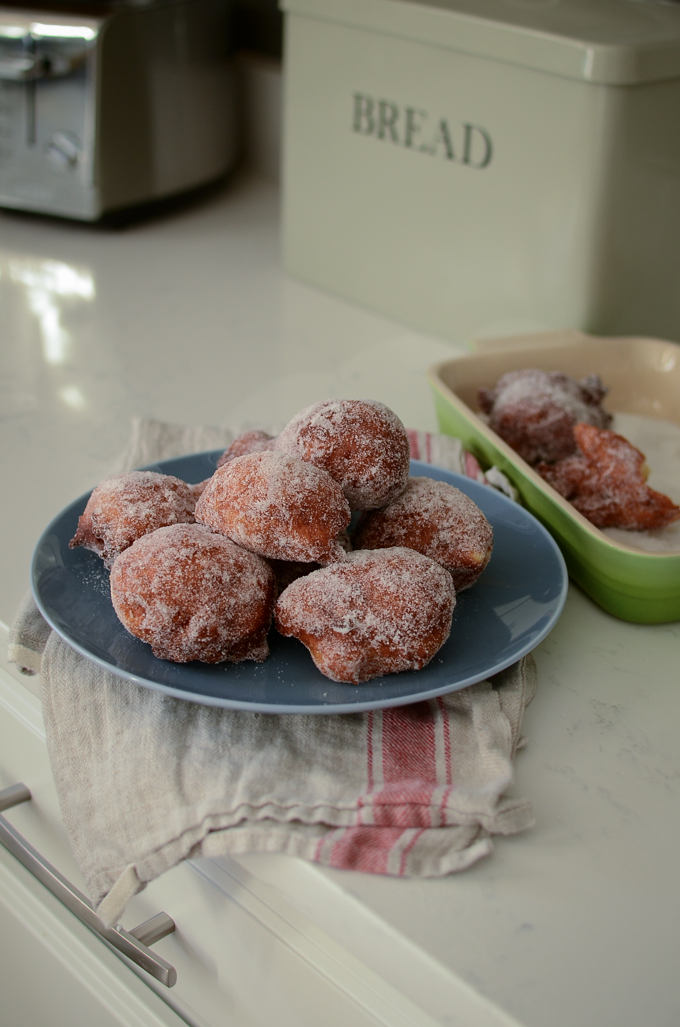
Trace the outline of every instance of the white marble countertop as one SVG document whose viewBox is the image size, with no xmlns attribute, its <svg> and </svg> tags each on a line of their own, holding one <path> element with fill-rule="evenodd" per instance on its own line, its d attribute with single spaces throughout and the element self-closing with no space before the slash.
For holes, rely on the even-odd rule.
<svg viewBox="0 0 680 1027">
<path fill-rule="evenodd" d="M 279 268 L 278 189 L 267 181 L 241 176 L 216 195 L 159 219 L 115 231 L 0 212 L 0 459 L 2 463 L 2 533 L 0 537 L 0 621 L 8 625 L 26 588 L 31 551 L 42 529 L 65 505 L 109 473 L 127 442 L 133 415 L 188 423 L 272 425 L 283 422 L 304 405 L 329 396 L 362 396 L 383 400 L 412 428 L 437 428 L 424 372 L 430 364 L 456 352 L 456 344 L 420 334 L 285 277 Z M 680 992 L 677 969 L 680 911 L 678 879 L 680 767 L 680 624 L 636 626 L 613 619 L 572 586 L 564 613 L 556 628 L 538 648 L 539 691 L 524 720 L 528 746 L 518 757 L 515 790 L 534 804 L 538 826 L 521 836 L 499 840 L 493 855 L 465 873 L 437 881 L 405 881 L 314 869 L 346 911 L 356 902 L 522 1025 L 556 1027 L 578 1024 L 671 1027 L 680 1023 Z M 245 864 L 293 896 L 312 918 L 319 917 L 294 860 L 255 857 Z M 349 917 L 336 916 L 337 937 L 361 951 Z M 379 969 L 379 950 L 364 954 Z M 440 1022 L 458 1023 L 454 1010 Z"/>
</svg>

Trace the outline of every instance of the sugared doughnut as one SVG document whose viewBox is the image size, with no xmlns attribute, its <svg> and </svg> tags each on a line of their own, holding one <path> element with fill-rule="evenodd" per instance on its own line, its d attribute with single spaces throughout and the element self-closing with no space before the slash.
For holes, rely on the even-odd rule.
<svg viewBox="0 0 680 1027">
<path fill-rule="evenodd" d="M 275 576 L 277 589 L 277 596 L 281 594 L 292 582 L 321 568 L 321 564 L 298 561 L 268 560 L 271 566 Z"/>
<path fill-rule="evenodd" d="M 269 562 L 274 572 L 277 586 L 277 593 L 281 594 L 293 581 L 314 571 L 320 569 L 320 564 L 298 561 L 287 561 L 270 559 Z M 345 552 L 352 552 L 352 544 L 348 531 L 344 531 L 339 534 L 337 541 Z"/>
<path fill-rule="evenodd" d="M 265 451 L 274 449 L 275 437 L 260 430 L 249 430 L 238 436 L 218 459 L 217 468 L 237 457 L 255 452 Z"/>
<path fill-rule="evenodd" d="M 344 558 L 344 551 L 336 537 L 350 522 L 351 512 L 339 486 L 324 470 L 284 453 L 263 451 L 239 457 L 219 467 L 203 492 L 196 507 L 196 519 L 248 549 L 268 558 L 326 564 Z"/>
<path fill-rule="evenodd" d="M 114 559 L 138 538 L 160 527 L 178 523 L 194 522 L 195 499 L 191 487 L 176 477 L 149 471 L 133 471 L 108 477 L 94 489 L 79 520 L 75 536 L 69 543 L 70 548 L 82 546 L 93 551 L 103 559 L 109 569 Z"/>
<path fill-rule="evenodd" d="M 607 391 L 597 375 L 591 375 L 578 382 L 560 372 L 547 372 L 536 369 L 524 369 L 511 372 L 501 377 L 493 389 L 483 388 L 478 391 L 478 401 L 483 412 L 488 415 L 490 427 L 514 449 L 524 460 L 533 465 L 540 461 L 551 462 L 565 458 L 575 451 L 573 429 L 576 423 L 582 422 L 606 429 L 613 419 L 600 405 Z"/>
<path fill-rule="evenodd" d="M 375 401 L 347 400 L 330 400 L 315 404 L 303 410 L 292 419 L 276 439 L 275 447 L 277 451 L 291 454 L 321 468 L 339 483 L 352 510 L 376 509 L 395 499 L 406 486 L 409 471 L 410 449 L 406 430 L 397 416 L 383 404 Z"/>
<path fill-rule="evenodd" d="M 378 676 L 423 668 L 448 638 L 455 601 L 455 591 L 450 574 L 436 562 L 410 549 L 393 548 L 349 553 L 343 563 L 335 564 L 295 580 L 279 597 L 275 610 L 275 624 L 282 634 L 298 638 L 308 649 L 317 668 L 331 680 L 357 684 Z"/>
<path fill-rule="evenodd" d="M 265 560 L 199 524 L 163 527 L 138 539 L 114 561 L 110 579 L 112 603 L 119 618 L 130 633 L 150 645 L 156 657 L 181 663 L 197 660 L 206 663 L 235 662 L 250 659 L 261 663 L 268 654 L 267 636 L 276 595 L 273 572 Z"/>
<path fill-rule="evenodd" d="M 437 561 L 450 572 L 457 592 L 473 584 L 487 565 L 491 555 L 493 543 L 493 532 L 488 520 L 473 500 L 452 485 L 426 477 L 411 477 L 405 491 L 394 502 L 382 509 L 363 514 L 351 539 L 356 550 L 371 550 L 403 546 L 413 549 Z"/>
<path fill-rule="evenodd" d="M 536 468 L 538 473 L 592 523 L 598 527 L 615 527 L 633 530 L 648 530 L 664 527 L 680 518 L 680 508 L 668 497 L 647 487 L 643 454 L 623 437 L 611 431 L 599 429 L 588 424 L 577 424 L 573 431 L 578 450 L 576 454 L 554 464 L 539 463 Z"/>
<path fill-rule="evenodd" d="M 189 485 L 195 503 L 197 502 L 205 488 L 210 480 L 210 478 L 207 478 L 197 483 Z"/>
</svg>

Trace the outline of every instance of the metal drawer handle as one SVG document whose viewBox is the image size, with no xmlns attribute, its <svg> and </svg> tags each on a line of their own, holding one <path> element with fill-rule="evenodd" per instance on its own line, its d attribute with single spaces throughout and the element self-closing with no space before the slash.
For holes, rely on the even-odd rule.
<svg viewBox="0 0 680 1027">
<path fill-rule="evenodd" d="M 175 923 L 166 913 L 162 912 L 128 932 L 121 927 L 106 928 L 96 913 L 90 901 L 68 881 L 28 843 L 4 817 L 0 814 L 0 842 L 15 857 L 92 931 L 167 987 L 173 987 L 178 979 L 175 968 L 150 950 L 149 946 L 175 930 Z M 23 784 L 17 784 L 0 791 L 0 812 L 31 799 L 30 790 Z"/>
</svg>

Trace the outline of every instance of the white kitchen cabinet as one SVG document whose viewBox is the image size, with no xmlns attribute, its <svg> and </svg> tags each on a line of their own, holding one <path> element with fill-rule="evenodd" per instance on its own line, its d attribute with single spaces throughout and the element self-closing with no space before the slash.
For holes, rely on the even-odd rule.
<svg viewBox="0 0 680 1027">
<path fill-rule="evenodd" d="M 72 914 L 4 850 L 0 847 L 0 986 L 3 1024 L 9 1027 L 136 1027 L 179 1027 L 185 1022 L 103 945 L 92 945 L 92 934 L 74 918 Z"/>
<path fill-rule="evenodd" d="M 179 1017 L 202 1027 L 268 1027 L 316 1027 L 320 1021 L 331 1027 L 385 1025 L 391 1027 L 434 1027 L 437 1020 L 310 921 L 276 891 L 229 858 L 180 864 L 131 900 L 122 923 L 128 930 L 164 909 L 176 922 L 176 931 L 152 947 L 177 970 L 177 984 L 169 990 L 113 952 L 68 911 L 8 853 L 0 847 L 0 900 L 3 962 L 0 971 L 7 1007 L 19 1010 L 17 1024 L 40 1025 L 51 1008 L 67 1023 L 72 1006 L 82 1010 L 82 1019 L 70 1023 L 175 1025 Z M 0 788 L 22 781 L 30 789 L 33 799 L 7 810 L 4 816 L 40 853 L 81 891 L 86 889 L 70 852 L 47 759 L 39 699 L 16 678 L 0 668 Z M 506 1018 L 491 1015 L 488 1027 L 501 1027 Z M 461 1025 L 481 1024 L 480 1019 L 462 1016 Z"/>
</svg>

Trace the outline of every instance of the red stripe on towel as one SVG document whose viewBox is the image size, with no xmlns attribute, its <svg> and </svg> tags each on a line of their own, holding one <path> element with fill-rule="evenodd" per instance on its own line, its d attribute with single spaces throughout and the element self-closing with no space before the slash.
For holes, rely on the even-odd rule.
<svg viewBox="0 0 680 1027">
<path fill-rule="evenodd" d="M 379 828 L 368 826 L 359 826 L 346 829 L 334 845 L 329 862 L 330 866 L 342 869 L 349 869 L 372 873 L 383 874 L 388 873 L 388 861 L 390 853 L 403 834 L 403 828 Z"/>
<path fill-rule="evenodd" d="M 371 709 L 367 714 L 366 731 L 367 761 L 366 778 L 367 776 L 366 790 L 364 794 L 359 796 L 357 802 L 357 824 L 362 824 L 362 811 L 366 804 L 365 797 L 370 795 L 374 786 L 374 769 L 373 765 L 374 745 L 373 741 L 374 719 L 374 713 Z"/>
<path fill-rule="evenodd" d="M 443 697 L 439 696 L 436 700 L 439 713 L 442 720 L 444 744 L 444 753 L 446 780 L 447 785 L 452 785 L 452 771 L 451 748 L 450 729 L 447 711 Z"/>
<path fill-rule="evenodd" d="M 430 703 L 422 702 L 407 706 L 387 709 L 382 712 L 382 757 L 383 787 L 372 798 L 374 824 L 386 827 L 430 827 L 432 822 L 431 813 L 432 792 L 437 783 L 435 724 Z"/>
<path fill-rule="evenodd" d="M 388 708 L 383 711 L 382 737 L 383 747 L 383 779 L 385 783 L 412 781 L 436 783 L 435 727 L 433 714 L 430 704 L 425 701 L 405 706 Z"/>
<path fill-rule="evenodd" d="M 467 451 L 464 452 L 465 469 L 466 475 L 477 480 L 483 480 L 483 473 L 480 465 L 475 457 Z"/>
<path fill-rule="evenodd" d="M 367 793 L 371 792 L 374 786 L 374 770 L 373 766 L 374 746 L 373 738 L 374 724 L 374 710 L 369 710 L 367 716 Z"/>
<path fill-rule="evenodd" d="M 357 802 L 357 823 L 336 834 L 328 860 L 330 866 L 372 873 L 405 875 L 410 853 L 425 829 L 433 827 L 432 806 L 435 789 L 448 785 L 438 802 L 440 823 L 444 823 L 445 806 L 452 787 L 452 763 L 449 725 L 444 699 L 371 712 L 367 720 L 367 791 Z M 442 723 L 443 755 L 439 755 L 439 778 L 437 772 L 437 731 L 440 718 Z M 372 824 L 362 824 L 363 810 L 372 806 Z M 414 833 L 400 853 L 398 847 L 403 843 L 404 831 L 414 829 Z M 315 858 L 321 858 L 321 844 L 316 849 Z M 395 847 L 398 860 L 389 862 Z M 372 793 L 377 779 L 380 791 Z M 382 727 L 376 732 L 377 720 Z"/>
</svg>

